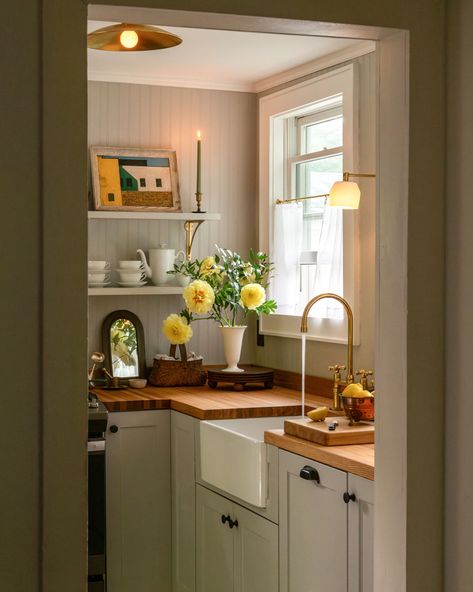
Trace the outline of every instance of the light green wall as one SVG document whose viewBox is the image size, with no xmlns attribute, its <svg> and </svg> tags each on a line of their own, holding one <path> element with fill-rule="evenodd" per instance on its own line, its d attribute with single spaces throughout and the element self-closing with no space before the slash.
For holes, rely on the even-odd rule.
<svg viewBox="0 0 473 592">
<path fill-rule="evenodd" d="M 5 311 L 4 334 L 10 337 L 2 355 L 3 393 L 12 403 L 4 412 L 2 452 L 15 455 L 7 464 L 9 488 L 2 487 L 2 542 L 7 540 L 7 572 L 1 583 L 7 590 L 39 590 L 37 573 L 38 560 L 42 560 L 43 591 L 84 591 L 85 563 L 85 409 L 83 402 L 86 363 L 85 198 L 86 121 L 85 114 L 85 4 L 80 0 L 18 0 L 3 11 L 1 40 L 9 49 L 2 52 L 2 166 L 7 168 L 10 177 L 29 180 L 15 190 L 16 200 L 3 205 L 2 258 L 9 251 L 4 267 L 26 277 L 2 292 L 1 301 Z M 257 3 L 250 0 L 123 0 L 122 5 L 138 4 L 163 8 L 211 11 L 404 28 L 410 30 L 410 127 L 408 337 L 408 428 L 406 477 L 408 490 L 407 585 L 408 592 L 441 591 L 442 564 L 441 541 L 443 388 L 444 244 L 444 2 L 440 0 L 416 0 L 401 3 L 369 0 L 321 2 L 269 0 Z M 394 583 L 382 592 L 402 590 Z M 38 496 L 41 488 L 45 494 L 44 506 Z M 42 530 L 42 553 L 38 534 Z M 21 23 L 21 38 L 16 32 Z"/>
<path fill-rule="evenodd" d="M 0 547 L 1 588 L 23 592 L 37 589 L 39 577 L 40 487 L 41 428 L 40 423 L 41 401 L 41 287 L 40 220 L 41 186 L 40 133 L 39 126 L 40 110 L 39 65 L 37 51 L 40 37 L 39 18 L 34 2 L 21 1 L 11 5 L 2 18 L 0 64 L 2 79 L 0 94 L 1 118 L 0 167 L 1 178 L 10 180 L 1 189 L 2 222 L 1 229 L 0 267 L 9 277 L 2 279 L 0 292 L 2 344 L 0 348 L 2 419 L 0 434 L 0 464 L 2 472 L 2 484 L 0 488 L 1 524 Z M 6 48 L 15 47 L 18 40 L 16 25 L 22 22 L 22 34 L 30 43 L 16 51 L 14 61 Z"/>
</svg>

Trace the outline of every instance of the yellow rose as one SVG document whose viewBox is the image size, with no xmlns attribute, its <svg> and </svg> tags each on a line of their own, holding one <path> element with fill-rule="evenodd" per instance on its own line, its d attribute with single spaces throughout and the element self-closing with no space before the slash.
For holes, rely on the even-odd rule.
<svg viewBox="0 0 473 592">
<path fill-rule="evenodd" d="M 250 310 L 254 310 L 263 304 L 266 300 L 266 296 L 264 288 L 259 284 L 255 283 L 251 283 L 244 286 L 241 291 L 240 296 L 240 304 L 246 308 Z"/>
<path fill-rule="evenodd" d="M 163 333 L 170 343 L 174 345 L 186 344 L 191 338 L 193 334 L 193 330 L 185 318 L 177 314 L 171 314 L 163 321 L 162 330 Z"/>
<path fill-rule="evenodd" d="M 216 265 L 214 257 L 210 256 L 204 259 L 201 264 L 200 269 L 200 276 L 204 277 L 210 275 L 211 275 L 216 272 Z"/>
<path fill-rule="evenodd" d="M 200 314 L 206 314 L 211 310 L 215 300 L 215 295 L 213 290 L 209 283 L 202 280 L 195 280 L 185 287 L 183 294 L 183 297 L 190 312 Z"/>
</svg>

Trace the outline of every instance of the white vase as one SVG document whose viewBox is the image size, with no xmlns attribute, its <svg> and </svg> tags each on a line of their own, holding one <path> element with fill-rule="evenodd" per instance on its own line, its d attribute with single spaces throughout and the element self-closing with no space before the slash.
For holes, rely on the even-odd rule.
<svg viewBox="0 0 473 592">
<path fill-rule="evenodd" d="M 240 358 L 243 337 L 246 326 L 220 326 L 221 333 L 223 338 L 225 359 L 227 363 L 227 368 L 222 369 L 223 372 L 243 372 L 245 371 L 237 366 Z"/>
</svg>

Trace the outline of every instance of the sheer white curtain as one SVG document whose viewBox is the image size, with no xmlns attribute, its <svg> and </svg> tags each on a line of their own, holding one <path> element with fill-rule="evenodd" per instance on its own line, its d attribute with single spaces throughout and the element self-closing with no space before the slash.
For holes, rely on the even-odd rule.
<svg viewBox="0 0 473 592">
<path fill-rule="evenodd" d="M 343 211 L 337 208 L 331 207 L 326 204 L 324 208 L 322 225 L 313 290 L 314 295 L 330 292 L 343 296 Z M 316 304 L 310 314 L 318 318 L 343 319 L 343 306 L 335 300 L 328 300 L 324 299 Z"/>
<path fill-rule="evenodd" d="M 303 230 L 303 207 L 301 203 L 294 202 L 286 204 L 273 205 L 274 213 L 273 254 L 275 269 L 275 276 L 272 282 L 272 296 L 278 304 L 278 314 L 296 314 L 296 310 L 299 300 L 299 259 L 302 248 Z"/>
</svg>

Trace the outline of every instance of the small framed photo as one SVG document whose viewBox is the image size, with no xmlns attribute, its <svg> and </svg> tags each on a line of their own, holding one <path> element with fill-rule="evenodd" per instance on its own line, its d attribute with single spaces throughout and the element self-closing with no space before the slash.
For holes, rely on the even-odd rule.
<svg viewBox="0 0 473 592">
<path fill-rule="evenodd" d="M 175 151 L 156 149 L 130 149 L 94 146 L 90 148 L 94 204 L 96 210 L 135 211 L 171 211 L 176 212 L 181 210 L 176 155 Z"/>
</svg>

